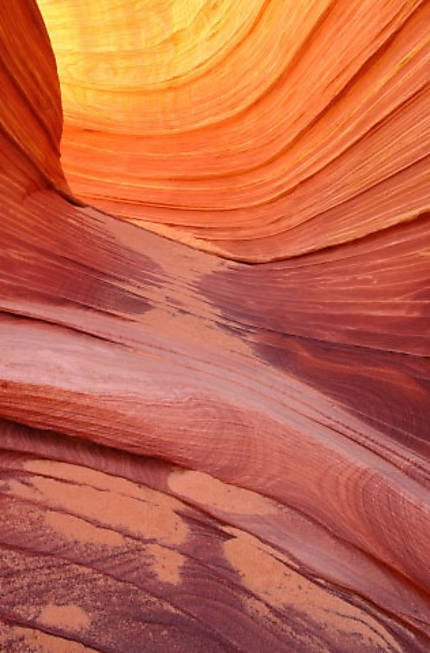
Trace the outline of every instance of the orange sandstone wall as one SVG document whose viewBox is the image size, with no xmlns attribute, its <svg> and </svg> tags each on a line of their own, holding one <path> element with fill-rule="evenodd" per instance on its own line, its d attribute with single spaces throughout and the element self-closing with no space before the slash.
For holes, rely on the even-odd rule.
<svg viewBox="0 0 430 653">
<path fill-rule="evenodd" d="M 430 650 L 429 339 L 430 220 L 426 211 L 429 166 L 428 3 L 411 2 L 178 2 L 40 2 L 57 60 L 64 114 L 63 123 L 55 60 L 35 1 L 17 0 L 0 8 L 0 204 L 2 209 L 0 263 L 0 649 L 7 651 L 211 652 L 426 651 Z"/>
<path fill-rule="evenodd" d="M 350 241 L 414 218 L 428 206 L 428 191 L 430 3 L 417 0 L 238 0 L 147 0 L 141 3 L 113 0 L 39 0 L 57 59 L 65 117 L 62 150 L 64 171 L 74 192 L 90 204 L 154 231 L 211 252 L 244 261 L 270 261 Z"/>
</svg>

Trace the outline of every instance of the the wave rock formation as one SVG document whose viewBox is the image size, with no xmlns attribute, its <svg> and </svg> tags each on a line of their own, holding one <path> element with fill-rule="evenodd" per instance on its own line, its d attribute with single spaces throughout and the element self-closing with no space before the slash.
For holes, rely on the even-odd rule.
<svg viewBox="0 0 430 653">
<path fill-rule="evenodd" d="M 0 2 L 0 648 L 8 652 L 205 653 L 412 653 L 430 651 L 430 217 L 430 2 L 420 0 L 38 0 Z"/>
</svg>

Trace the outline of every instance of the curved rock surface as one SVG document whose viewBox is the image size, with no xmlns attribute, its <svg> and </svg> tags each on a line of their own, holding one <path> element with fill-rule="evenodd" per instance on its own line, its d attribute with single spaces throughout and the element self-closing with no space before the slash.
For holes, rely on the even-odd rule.
<svg viewBox="0 0 430 653">
<path fill-rule="evenodd" d="M 347 651 L 427 652 L 430 647 L 429 280 L 430 274 L 429 163 L 429 4 L 424 2 L 226 1 L 40 2 L 57 61 L 64 111 L 63 138 L 60 93 L 55 61 L 38 7 L 33 0 L 17 0 L 0 8 L 0 203 L 2 207 L 0 265 L 0 644 L 4 651 L 208 652 Z"/>
<path fill-rule="evenodd" d="M 278 259 L 349 241 L 414 218 L 428 206 L 428 187 L 430 3 L 420 0 L 309 0 L 301 3 L 293 0 L 148 0 L 140 2 L 121 0 L 39 0 L 57 59 L 64 106 L 63 167 L 74 193 L 95 206 L 157 232 L 229 258 L 251 262 Z"/>
</svg>

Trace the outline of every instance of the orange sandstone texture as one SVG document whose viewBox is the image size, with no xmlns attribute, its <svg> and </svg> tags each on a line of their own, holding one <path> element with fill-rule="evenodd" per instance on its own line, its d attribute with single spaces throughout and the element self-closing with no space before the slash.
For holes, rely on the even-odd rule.
<svg viewBox="0 0 430 653">
<path fill-rule="evenodd" d="M 430 3 L 420 0 L 217 0 L 146 0 L 139 3 L 121 0 L 39 0 L 56 56 L 63 100 L 64 120 L 62 163 L 72 191 L 91 204 L 151 230 L 211 252 L 246 261 L 270 261 L 353 240 L 414 218 L 428 206 L 430 181 L 428 158 L 429 133 Z"/>
<path fill-rule="evenodd" d="M 40 14 L 33 0 L 16 0 L 0 9 L 0 202 L 2 207 L 0 265 L 0 649 L 7 651 L 210 652 L 353 651 L 424 652 L 430 649 L 429 317 L 430 221 L 426 209 L 429 193 L 429 3 L 396 0 L 391 2 L 149 0 L 141 3 L 40 0 L 59 71 Z"/>
</svg>

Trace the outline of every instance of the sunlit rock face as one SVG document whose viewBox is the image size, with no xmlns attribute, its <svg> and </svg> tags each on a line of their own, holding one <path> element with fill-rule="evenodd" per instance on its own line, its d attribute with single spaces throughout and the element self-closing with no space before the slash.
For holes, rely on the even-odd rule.
<svg viewBox="0 0 430 653">
<path fill-rule="evenodd" d="M 415 217 L 425 207 L 430 180 L 424 158 L 427 154 L 428 74 L 430 4 L 416 0 L 339 0 L 246 0 L 143 0 L 139 2 L 120 0 L 41 0 L 40 4 L 52 40 L 61 83 L 65 120 L 62 147 L 64 171 L 74 192 L 90 204 L 152 230 L 209 251 L 245 261 L 267 261 L 349 241 Z"/>
<path fill-rule="evenodd" d="M 425 2 L 328 2 L 159 0 L 135 2 L 41 1 L 23 0 L 0 4 L 0 545 L 0 650 L 15 652 L 99 651 L 156 653 L 376 652 L 430 651 L 429 280 L 430 275 L 429 164 L 429 5 Z"/>
</svg>

